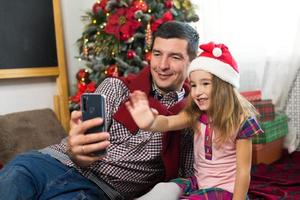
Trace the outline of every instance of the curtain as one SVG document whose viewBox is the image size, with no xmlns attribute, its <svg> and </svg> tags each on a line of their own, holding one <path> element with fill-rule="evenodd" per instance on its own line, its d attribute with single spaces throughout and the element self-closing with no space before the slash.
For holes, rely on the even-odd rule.
<svg viewBox="0 0 300 200">
<path fill-rule="evenodd" d="M 288 102 L 287 100 L 286 114 L 288 115 L 289 119 L 289 128 L 290 128 L 288 136 L 285 141 L 286 145 L 285 145 L 289 151 L 289 152 L 293 152 L 298 146 L 298 151 L 300 151 L 299 143 L 300 141 L 300 90 L 300 70 L 298 70 L 296 77 L 296 78 L 289 93 Z M 291 133 L 296 133 L 294 134 L 289 134 Z"/>
<path fill-rule="evenodd" d="M 241 81 L 239 91 L 256 90 L 261 90 L 263 99 L 272 99 L 275 106 L 275 112 L 284 112 L 286 108 L 288 93 L 296 77 L 296 74 L 300 66 L 300 14 L 299 9 L 300 5 L 300 1 L 296 0 L 253 0 L 249 1 L 229 0 L 193 0 L 200 18 L 199 22 L 194 24 L 200 35 L 200 39 L 201 43 L 212 41 L 225 43 L 229 48 L 239 65 Z"/>
</svg>

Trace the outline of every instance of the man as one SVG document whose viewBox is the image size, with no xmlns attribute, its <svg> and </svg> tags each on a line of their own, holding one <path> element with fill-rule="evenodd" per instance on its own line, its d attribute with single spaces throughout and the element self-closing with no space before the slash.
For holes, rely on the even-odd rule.
<svg viewBox="0 0 300 200">
<path fill-rule="evenodd" d="M 199 36 L 193 28 L 184 23 L 172 21 L 162 24 L 154 35 L 150 68 L 146 67 L 137 75 L 126 78 L 106 78 L 95 92 L 106 95 L 106 115 L 105 122 L 98 118 L 81 122 L 81 111 L 73 112 L 71 118 L 71 129 L 68 137 L 59 144 L 48 147 L 37 152 L 31 152 L 18 156 L 0 172 L 0 193 L 4 199 L 18 199 L 18 195 L 24 199 L 106 199 L 131 199 L 141 195 L 146 192 L 158 182 L 179 176 L 185 177 L 192 174 L 193 170 L 192 135 L 190 130 L 186 130 L 186 134 L 162 133 L 147 132 L 139 130 L 127 110 L 125 104 L 131 92 L 138 89 L 148 93 L 150 105 L 161 113 L 167 115 L 178 113 L 184 106 L 184 99 L 190 90 L 185 82 L 187 75 L 187 69 L 190 62 L 197 54 Z M 106 123 L 109 132 L 84 135 L 86 130 L 102 123 Z M 107 148 L 107 155 L 101 158 L 92 154 L 93 152 Z"/>
</svg>

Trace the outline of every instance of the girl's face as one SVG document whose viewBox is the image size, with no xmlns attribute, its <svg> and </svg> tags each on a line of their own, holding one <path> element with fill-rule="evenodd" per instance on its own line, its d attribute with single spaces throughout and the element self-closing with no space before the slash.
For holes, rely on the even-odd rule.
<svg viewBox="0 0 300 200">
<path fill-rule="evenodd" d="M 194 101 L 198 106 L 201 111 L 207 111 L 210 107 L 211 102 L 212 82 L 212 74 L 208 72 L 201 70 L 195 70 L 197 71 L 192 71 L 189 76 L 190 80 L 191 92 L 191 97 L 192 97 Z"/>
</svg>

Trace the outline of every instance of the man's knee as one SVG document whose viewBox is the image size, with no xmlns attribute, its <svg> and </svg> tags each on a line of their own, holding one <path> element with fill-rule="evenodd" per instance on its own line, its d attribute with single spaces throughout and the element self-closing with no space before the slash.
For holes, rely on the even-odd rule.
<svg viewBox="0 0 300 200">
<path fill-rule="evenodd" d="M 176 183 L 170 182 L 161 182 L 157 184 L 156 184 L 153 189 L 164 190 L 169 190 L 167 191 L 172 190 L 177 190 L 178 187 L 178 189 L 180 188 Z"/>
</svg>

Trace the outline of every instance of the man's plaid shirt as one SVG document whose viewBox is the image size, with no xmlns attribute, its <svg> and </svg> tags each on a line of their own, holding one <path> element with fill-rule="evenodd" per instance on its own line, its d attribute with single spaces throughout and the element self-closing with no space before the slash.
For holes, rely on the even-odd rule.
<svg viewBox="0 0 300 200">
<path fill-rule="evenodd" d="M 114 78 L 106 78 L 97 89 L 95 93 L 100 93 L 106 95 L 106 122 L 110 136 L 111 145 L 109 146 L 107 155 L 103 160 L 99 161 L 84 169 L 75 166 L 66 154 L 66 139 L 63 139 L 61 143 L 56 145 L 51 146 L 43 150 L 68 166 L 77 168 L 83 175 L 97 184 L 99 177 L 110 185 L 122 195 L 128 199 L 147 191 L 157 183 L 164 180 L 164 166 L 161 158 L 162 144 L 162 134 L 157 132 L 149 132 L 140 130 L 135 134 L 131 134 L 124 126 L 113 119 L 113 114 L 117 111 L 119 107 L 129 96 L 129 91 L 127 87 L 121 80 Z M 191 176 L 193 172 L 193 138 L 191 130 L 189 129 L 182 135 L 181 144 L 180 167 L 181 169 L 179 173 L 181 177 Z M 160 102 L 168 107 L 173 106 L 177 101 L 179 95 L 175 92 L 169 92 L 160 99 Z"/>
</svg>

